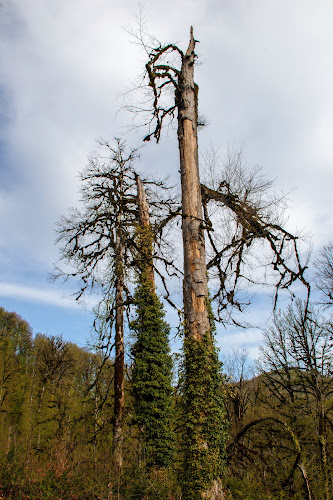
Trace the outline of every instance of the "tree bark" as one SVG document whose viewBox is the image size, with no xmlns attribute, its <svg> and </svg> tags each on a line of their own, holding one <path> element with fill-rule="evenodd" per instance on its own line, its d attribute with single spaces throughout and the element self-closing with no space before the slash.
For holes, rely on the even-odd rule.
<svg viewBox="0 0 333 500">
<path fill-rule="evenodd" d="M 139 218 L 139 222 L 141 226 L 150 227 L 149 208 L 148 203 L 146 198 L 146 194 L 145 190 L 144 185 L 139 175 L 135 176 L 137 188 L 138 208 Z"/>
<path fill-rule="evenodd" d="M 136 175 L 137 194 L 139 223 L 141 232 L 140 252 L 142 253 L 141 257 L 143 261 L 143 264 L 142 268 L 147 272 L 152 292 L 155 293 L 155 283 L 153 263 L 153 232 L 150 224 L 149 207 L 146 196 L 145 187 L 139 175 Z"/>
<path fill-rule="evenodd" d="M 201 353 L 208 349 L 205 355 L 207 364 L 212 363 L 214 356 L 214 346 L 208 308 L 208 289 L 201 188 L 199 175 L 197 127 L 198 119 L 198 86 L 194 83 L 195 41 L 193 35 L 193 30 L 191 26 L 191 39 L 186 53 L 182 58 L 182 65 L 176 92 L 176 103 L 178 110 L 178 133 L 182 195 L 182 229 L 184 260 L 183 298 L 184 304 L 185 338 L 192 344 L 191 353 L 199 352 L 194 345 L 200 346 Z M 203 429 L 205 421 L 209 428 L 211 400 L 204 401 L 200 396 L 206 391 L 211 395 L 212 388 L 202 388 L 202 381 L 194 374 L 189 365 L 193 362 L 189 350 L 185 360 L 187 382 L 191 388 L 186 397 L 188 402 L 194 396 L 190 405 L 188 419 L 194 418 L 197 424 L 195 431 L 190 424 L 187 430 L 187 439 L 191 446 L 185 450 L 186 475 L 196 478 L 207 466 L 207 471 L 202 478 L 202 485 L 197 492 L 198 498 L 214 500 L 223 500 L 225 497 L 222 484 L 218 474 L 210 480 L 214 466 L 210 455 L 216 446 L 207 434 L 207 428 Z M 184 498 L 193 498 L 192 494 L 188 497 L 188 493 L 184 489 Z M 207 366 L 207 370 L 214 373 L 214 368 Z M 214 426 L 218 429 L 220 422 L 214 422 Z M 187 477 L 186 483 L 191 483 L 191 477 Z M 215 458 L 221 450 L 215 450 Z M 194 453 L 198 459 L 193 461 Z M 199 369 L 206 369 L 202 365 Z M 207 344 L 207 335 L 209 340 Z"/>
<path fill-rule="evenodd" d="M 199 175 L 197 130 L 198 122 L 198 86 L 194 83 L 195 42 L 192 26 L 189 45 L 185 54 L 176 46 L 171 44 L 157 47 L 150 52 L 146 67 L 149 84 L 154 94 L 153 114 L 156 120 L 156 129 L 143 139 L 147 142 L 153 135 L 158 142 L 164 117 L 172 115 L 176 107 L 178 111 L 178 134 L 182 196 L 182 231 L 184 258 L 183 298 L 184 304 L 184 376 L 183 380 L 184 442 L 184 453 L 182 487 L 184 500 L 203 499 L 217 500 L 224 498 L 220 477 L 223 472 L 225 461 L 224 439 L 225 431 L 225 417 L 221 384 L 220 363 L 215 349 L 212 331 L 213 327 L 209 303 L 202 198 Z M 175 89 L 175 105 L 167 109 L 158 102 L 163 89 L 172 85 Z M 176 52 L 181 58 L 181 70 L 169 66 L 163 58 L 170 52 Z"/>
<path fill-rule="evenodd" d="M 198 87 L 194 82 L 195 41 L 193 35 L 193 30 L 191 26 L 191 39 L 186 53 L 182 61 L 181 73 L 179 77 L 179 84 L 176 94 L 176 102 L 178 109 L 178 133 L 182 195 L 182 229 L 184 253 L 184 282 L 183 286 L 185 325 L 185 335 L 198 341 L 210 330 L 209 318 L 207 309 L 208 291 L 206 268 L 202 205 L 201 189 L 199 177 L 197 127 L 198 105 Z"/>
<path fill-rule="evenodd" d="M 123 303 L 124 285 L 124 248 L 122 239 L 121 220 L 121 216 L 118 214 L 118 222 L 116 232 L 116 305 L 115 332 L 115 353 L 114 376 L 114 415 L 113 438 L 113 446 L 114 464 L 119 475 L 121 474 L 123 459 L 123 425 L 124 403 L 124 327 L 123 323 L 124 307 Z"/>
<path fill-rule="evenodd" d="M 306 470 L 302 462 L 298 466 L 301 471 L 305 483 L 307 494 L 307 498 L 308 500 L 312 500 L 312 498 L 309 481 L 307 475 Z"/>
</svg>

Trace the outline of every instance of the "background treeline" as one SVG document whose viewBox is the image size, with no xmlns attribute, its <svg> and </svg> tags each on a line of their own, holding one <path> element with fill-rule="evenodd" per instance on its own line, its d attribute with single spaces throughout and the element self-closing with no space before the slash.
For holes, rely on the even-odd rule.
<svg viewBox="0 0 333 500">
<path fill-rule="evenodd" d="M 284 312 L 276 313 L 272 324 L 264 333 L 261 355 L 257 364 L 258 375 L 250 379 L 246 377 L 246 352 L 236 352 L 227 362 L 234 382 L 227 385 L 228 395 L 226 399 L 230 424 L 230 439 L 228 447 L 229 465 L 229 486 L 235 498 L 275 498 L 332 499 L 333 396 L 332 364 L 333 360 L 333 327 L 331 322 L 308 304 L 298 301 Z"/>
<path fill-rule="evenodd" d="M 125 387 L 126 391 L 123 480 L 117 484 L 112 455 L 113 387 L 114 361 L 65 341 L 60 337 L 33 336 L 30 326 L 16 314 L 0 308 L 0 458 L 1 462 L 0 491 L 3 498 L 77 499 L 138 498 L 180 499 L 179 483 L 182 455 L 182 411 L 180 401 L 181 383 L 175 387 L 170 402 L 171 422 L 169 440 L 162 443 L 158 450 L 160 466 L 156 466 L 156 458 L 150 463 L 152 440 L 146 440 L 144 433 L 145 421 L 135 418 L 135 392 L 140 382 L 138 372 L 132 384 L 131 367 L 127 365 Z M 333 351 L 331 323 L 316 311 L 305 311 L 306 304 L 297 301 L 294 307 L 276 315 L 271 327 L 265 332 L 257 375 L 251 378 L 245 352 L 236 352 L 225 361 L 228 374 L 221 385 L 221 393 L 224 397 L 229 421 L 229 436 L 227 450 L 226 498 L 242 499 L 263 498 L 309 498 L 318 499 L 331 498 L 332 484 L 332 446 L 333 390 L 332 367 Z M 158 418 L 155 423 L 156 433 L 163 432 L 158 428 Z M 163 460 L 163 446 L 167 454 Z"/>
<path fill-rule="evenodd" d="M 110 449 L 112 409 L 110 388 L 113 375 L 112 363 L 107 360 L 102 364 L 100 355 L 91 353 L 59 338 L 37 335 L 33 340 L 30 326 L 17 315 L 0 309 L 0 393 L 1 487 L 2 494 L 11 498 L 107 498 L 110 470 Z"/>
</svg>

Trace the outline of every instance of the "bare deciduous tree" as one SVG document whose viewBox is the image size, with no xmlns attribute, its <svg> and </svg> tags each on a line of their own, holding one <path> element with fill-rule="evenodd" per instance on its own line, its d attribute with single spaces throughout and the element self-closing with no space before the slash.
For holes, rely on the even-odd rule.
<svg viewBox="0 0 333 500">
<path fill-rule="evenodd" d="M 315 277 L 315 283 L 318 288 L 322 293 L 325 298 L 325 305 L 329 306 L 333 305 L 333 245 L 330 241 L 327 246 L 324 246 L 320 252 L 318 257 L 314 264 L 317 270 Z"/>
<path fill-rule="evenodd" d="M 226 405 L 226 409 L 228 414 L 228 420 L 231 424 L 234 422 L 236 430 L 239 431 L 248 410 L 251 406 L 251 397 L 253 389 L 253 384 L 248 383 L 250 376 L 248 353 L 245 348 L 240 349 L 236 348 L 233 348 L 231 353 L 223 359 L 224 370 L 229 380 L 228 389 L 228 400 Z"/>
<path fill-rule="evenodd" d="M 214 150 L 209 150 L 204 158 L 207 182 L 201 185 L 202 191 L 205 224 L 207 228 L 208 249 L 209 259 L 207 263 L 207 269 L 214 285 L 213 299 L 217 304 L 217 318 L 223 322 L 229 321 L 234 322 L 233 311 L 243 311 L 245 306 L 250 303 L 245 293 L 248 288 L 255 289 L 263 285 L 275 288 L 273 304 L 275 310 L 280 290 L 288 290 L 294 296 L 292 288 L 297 281 L 302 283 L 309 294 L 310 288 L 304 276 L 305 266 L 298 246 L 299 238 L 284 228 L 285 222 L 284 217 L 286 205 L 286 199 L 284 195 L 277 196 L 274 191 L 274 182 L 265 179 L 260 166 L 251 167 L 247 165 L 242 150 L 238 151 L 229 150 L 225 160 L 221 161 Z"/>
<path fill-rule="evenodd" d="M 74 279 L 79 285 L 75 296 L 78 301 L 89 292 L 93 292 L 101 298 L 96 310 L 95 328 L 99 335 L 98 346 L 106 354 L 99 371 L 101 372 L 106 360 L 114 349 L 115 354 L 114 367 L 114 411 L 113 434 L 114 462 L 117 470 L 121 473 L 123 458 L 124 369 L 124 314 L 133 301 L 128 282 L 133 271 L 140 271 L 149 263 L 152 286 L 154 287 L 154 268 L 160 274 L 167 293 L 166 278 L 153 261 L 163 262 L 166 275 L 177 272 L 172 259 L 168 258 L 162 248 L 164 223 L 174 211 L 174 201 L 168 194 L 168 189 L 163 181 L 141 180 L 134 170 L 133 161 L 138 156 L 136 150 L 127 151 L 126 144 L 117 138 L 114 145 L 105 142 L 101 143 L 104 154 L 94 154 L 81 175 L 82 185 L 81 191 L 83 206 L 83 210 L 72 209 L 69 217 L 63 217 L 58 225 L 58 242 L 63 244 L 60 258 L 62 265 L 55 270 L 53 278 Z M 146 226 L 151 245 L 142 246 L 137 243 L 137 229 L 139 225 Z M 150 193 L 153 218 L 153 224 L 150 223 L 145 189 L 146 185 L 150 187 Z M 159 235 L 156 254 L 152 254 L 155 234 Z M 149 247 L 149 255 L 145 251 Z"/>
<path fill-rule="evenodd" d="M 70 271 L 57 268 L 55 277 L 74 278 L 81 284 L 75 298 L 79 299 L 88 291 L 98 291 L 101 295 L 101 301 L 97 310 L 97 325 L 102 309 L 104 326 L 100 331 L 99 347 L 105 350 L 107 357 L 115 347 L 114 376 L 114 408 L 113 439 L 114 461 L 117 471 L 121 474 L 123 458 L 124 371 L 124 307 L 129 304 L 131 297 L 125 281 L 125 276 L 131 260 L 131 248 L 137 217 L 137 204 L 134 173 L 132 163 L 137 154 L 135 150 L 127 152 L 125 145 L 120 139 L 116 139 L 115 146 L 103 142 L 107 156 L 97 155 L 91 158 L 81 177 L 84 184 L 81 191 L 84 207 L 83 211 L 72 210 L 70 217 L 62 218 L 58 226 L 58 242 L 64 244 L 61 250 L 61 260 L 71 267 Z M 111 334 L 114 327 L 114 344 Z"/>
<path fill-rule="evenodd" d="M 280 312 L 275 314 L 274 323 L 264 334 L 264 344 L 262 348 L 261 360 L 262 378 L 268 394 L 264 399 L 268 407 L 276 409 L 281 416 L 291 427 L 301 443 L 303 441 L 316 443 L 313 454 L 318 450 L 320 459 L 322 483 L 319 476 L 317 488 L 321 487 L 325 499 L 329 497 L 329 484 L 327 438 L 333 424 L 333 417 L 331 401 L 333 390 L 333 336 L 332 325 L 307 304 L 297 301 L 294 307 L 289 307 L 285 313 Z M 311 422 L 312 435 L 307 435 L 309 428 Z"/>
</svg>

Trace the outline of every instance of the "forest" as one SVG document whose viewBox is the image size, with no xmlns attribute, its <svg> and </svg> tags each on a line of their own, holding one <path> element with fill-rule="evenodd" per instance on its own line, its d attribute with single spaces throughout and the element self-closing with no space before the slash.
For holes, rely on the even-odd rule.
<svg viewBox="0 0 333 500">
<path fill-rule="evenodd" d="M 149 353 L 136 368 L 132 364 L 127 366 L 124 385 L 125 401 L 123 421 L 123 467 L 121 479 L 115 471 L 112 440 L 114 420 L 114 359 L 104 357 L 101 352 L 84 349 L 65 341 L 61 337 L 33 336 L 30 326 L 20 316 L 0 308 L 0 377 L 1 382 L 0 417 L 0 486 L 1 498 L 26 499 L 91 499 L 126 498 L 181 499 L 183 456 L 184 408 L 181 403 L 182 393 L 181 375 L 171 377 L 172 359 L 167 351 L 163 358 L 155 336 L 155 345 L 145 348 Z M 222 475 L 225 499 L 331 498 L 332 456 L 332 388 L 332 325 L 315 311 L 309 312 L 304 322 L 304 305 L 299 301 L 295 307 L 277 315 L 273 324 L 265 333 L 257 376 L 251 376 L 246 366 L 246 352 L 235 352 L 228 360 L 219 387 L 224 406 L 225 467 Z M 153 383 L 145 361 L 159 378 Z M 146 331 L 145 342 L 153 340 Z"/>
<path fill-rule="evenodd" d="M 333 301 L 333 245 L 328 242 L 315 262 L 316 273 L 312 284 L 308 277 L 309 260 L 300 236 L 289 232 L 285 223 L 285 198 L 275 194 L 274 184 L 264 176 L 260 168 L 246 166 L 242 152 L 230 150 L 222 165 L 212 149 L 199 167 L 198 130 L 206 125 L 198 110 L 199 89 L 194 76 L 197 43 L 191 27 L 189 45 L 184 53 L 176 44 L 158 44 L 155 39 L 138 39 L 146 51 L 147 59 L 142 87 L 149 112 L 140 104 L 127 104 L 127 110 L 140 116 L 145 128 L 144 142 L 159 141 L 168 123 L 176 120 L 180 166 L 180 186 L 170 186 L 168 180 L 146 177 L 136 169 L 139 150 L 130 148 L 123 139 L 100 140 L 98 151 L 92 154 L 80 175 L 81 205 L 61 218 L 56 227 L 59 256 L 51 279 L 76 285 L 75 297 L 78 301 L 92 294 L 99 297 L 95 312 L 93 345 L 88 350 L 66 341 L 60 336 L 34 335 L 29 324 L 15 313 L 0 308 L 0 498 L 27 499 L 148 499 L 183 500 L 280 499 L 284 498 L 330 500 L 333 488 L 332 444 L 333 335 L 330 311 Z M 252 374 L 244 351 L 236 351 L 222 364 L 215 337 L 217 323 L 245 329 L 249 326 L 242 317 L 259 290 L 268 290 L 272 298 L 272 321 L 264 330 L 260 356 Z M 182 340 L 182 352 L 176 356 L 171 354 L 170 327 L 166 319 L 166 307 L 175 309 L 179 317 L 178 335 Z M 184 305 L 177 307 L 174 295 L 176 287 Z M 321 296 L 321 303 L 311 301 L 314 288 Z"/>
</svg>

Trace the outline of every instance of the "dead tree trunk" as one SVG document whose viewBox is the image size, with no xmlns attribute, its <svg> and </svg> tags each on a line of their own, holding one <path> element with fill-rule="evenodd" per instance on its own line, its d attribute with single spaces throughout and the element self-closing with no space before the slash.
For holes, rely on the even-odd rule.
<svg viewBox="0 0 333 500">
<path fill-rule="evenodd" d="M 219 363 L 215 352 L 209 315 L 209 304 L 201 189 L 199 175 L 197 130 L 198 120 L 198 85 L 194 82 L 195 42 L 191 26 L 191 39 L 186 53 L 182 59 L 182 64 L 176 91 L 176 105 L 178 109 L 178 133 L 182 195 L 182 229 L 184 260 L 184 274 L 183 291 L 185 326 L 185 366 L 186 370 L 185 381 L 185 402 L 188 421 L 185 456 L 185 485 L 193 483 L 193 477 L 202 476 L 193 490 L 184 498 L 194 498 L 193 494 L 200 498 L 208 498 L 212 500 L 223 500 L 224 496 L 219 474 L 221 460 L 219 446 L 212 436 L 221 433 L 221 422 L 214 422 L 215 419 L 223 418 L 222 406 L 218 407 L 216 415 L 212 409 L 218 399 L 216 392 L 220 390 L 218 382 Z M 219 464 L 215 470 L 212 460 L 214 454 Z M 208 373 L 200 375 L 200 371 L 206 371 Z M 200 365 L 198 372 L 194 369 Z"/>
<path fill-rule="evenodd" d="M 102 281 L 102 296 L 94 325 L 99 335 L 100 348 L 106 353 L 102 364 L 115 348 L 114 373 L 113 457 L 115 469 L 120 483 L 123 459 L 124 381 L 124 311 L 129 303 L 129 292 L 126 286 L 126 267 L 128 263 L 127 257 L 133 250 L 133 234 L 137 224 L 137 201 L 135 197 L 135 181 L 132 163 L 137 156 L 135 149 L 127 152 L 125 143 L 116 138 L 113 145 L 102 141 L 104 152 L 93 156 L 81 175 L 83 186 L 81 190 L 84 207 L 82 212 L 75 210 L 69 218 L 63 218 L 59 226 L 59 240 L 64 242 L 61 259 L 73 265 L 77 272 L 70 274 L 57 268 L 54 277 L 77 278 L 80 285 L 76 296 L 77 300 L 87 292 L 99 287 Z M 116 341 L 111 338 L 114 332 Z M 98 371 L 97 378 L 102 373 Z"/>
<path fill-rule="evenodd" d="M 183 392 L 184 414 L 184 457 L 183 496 L 184 500 L 195 500 L 205 498 L 220 500 L 224 498 L 220 477 L 224 469 L 225 445 L 225 418 L 221 385 L 220 365 L 214 344 L 208 292 L 207 273 L 201 188 L 199 176 L 197 128 L 198 124 L 198 87 L 194 81 L 195 51 L 195 42 L 192 27 L 189 45 L 185 54 L 176 46 L 171 44 L 153 49 L 149 55 L 149 61 L 146 65 L 147 74 L 154 97 L 153 112 L 156 122 L 156 128 L 143 139 L 147 142 L 153 136 L 159 140 L 164 118 L 173 115 L 176 108 L 178 112 L 178 133 L 182 196 L 182 231 L 184 258 L 184 273 L 183 290 L 185 327 Z M 160 98 L 166 87 L 175 88 L 175 103 L 167 109 Z M 168 64 L 168 53 L 174 53 L 181 57 L 181 66 L 180 70 Z"/>
<path fill-rule="evenodd" d="M 225 445 L 226 437 L 225 416 L 223 404 L 221 368 L 214 345 L 212 317 L 208 293 L 207 268 L 216 267 L 220 290 L 213 296 L 218 300 L 218 318 L 222 319 L 227 306 L 241 310 L 243 304 L 234 298 L 241 279 L 252 283 L 251 277 L 243 276 L 243 266 L 246 262 L 247 249 L 259 239 L 266 241 L 273 254 L 273 268 L 277 273 L 275 308 L 279 290 L 287 289 L 299 280 L 309 288 L 304 278 L 305 266 L 301 266 L 296 242 L 297 238 L 278 225 L 270 212 L 275 203 L 261 204 L 260 193 L 269 187 L 269 182 L 256 182 L 252 173 L 248 178 L 251 186 L 246 186 L 246 193 L 236 185 L 230 185 L 223 177 L 217 191 L 201 186 L 199 178 L 197 129 L 198 123 L 198 87 L 194 81 L 195 51 L 196 43 L 192 27 L 190 41 L 186 54 L 174 44 L 158 45 L 150 50 L 146 47 L 149 59 L 146 65 L 148 88 L 152 91 L 153 104 L 152 108 L 153 116 L 147 123 L 155 125 L 143 141 L 148 141 L 153 137 L 159 141 L 165 119 L 173 118 L 176 110 L 178 111 L 178 132 L 182 194 L 182 230 L 184 257 L 184 279 L 183 288 L 185 325 L 183 390 L 185 439 L 184 452 L 183 500 L 196 500 L 200 498 L 219 499 L 224 498 L 220 480 L 225 466 Z M 206 265 L 204 230 L 213 228 L 207 208 L 209 200 L 213 200 L 222 207 L 231 210 L 237 229 L 235 236 L 220 249 L 220 242 L 207 233 L 214 254 L 213 259 Z M 171 103 L 164 98 L 171 89 L 175 89 L 175 102 Z M 291 253 L 295 258 L 296 266 L 288 264 Z M 182 66 L 168 62 L 180 58 Z M 247 197 L 253 191 L 252 201 Z"/>
<path fill-rule="evenodd" d="M 124 403 L 124 312 L 124 248 L 121 224 L 121 214 L 118 214 L 117 219 L 115 255 L 116 277 L 116 301 L 115 324 L 115 352 L 114 375 L 114 415 L 113 438 L 113 448 L 114 462 L 119 479 L 122 471 L 123 455 L 123 425 Z"/>
<path fill-rule="evenodd" d="M 139 175 L 135 175 L 136 180 L 137 190 L 138 205 L 139 221 L 140 225 L 147 227 L 150 227 L 149 211 L 148 202 L 147 204 L 146 194 L 145 190 L 144 185 Z"/>
<path fill-rule="evenodd" d="M 184 252 L 184 310 L 186 326 L 186 335 L 198 341 L 210 331 L 209 319 L 207 309 L 208 291 L 202 206 L 201 189 L 199 177 L 197 128 L 198 104 L 198 86 L 194 82 L 195 41 L 193 37 L 193 31 L 191 27 L 191 39 L 186 53 L 183 58 L 178 88 L 176 92 L 176 102 L 178 109 L 178 133 L 182 195 L 182 228 Z"/>
<path fill-rule="evenodd" d="M 141 231 L 140 238 L 141 239 L 140 246 L 141 257 L 142 261 L 141 270 L 146 270 L 148 277 L 153 293 L 155 293 L 155 283 L 153 263 L 153 235 L 151 225 L 150 223 L 149 208 L 146 197 L 144 185 L 139 175 L 135 176 L 137 188 L 139 230 Z"/>
</svg>

